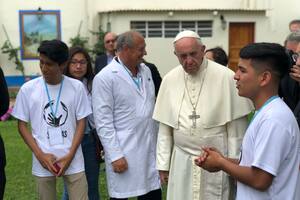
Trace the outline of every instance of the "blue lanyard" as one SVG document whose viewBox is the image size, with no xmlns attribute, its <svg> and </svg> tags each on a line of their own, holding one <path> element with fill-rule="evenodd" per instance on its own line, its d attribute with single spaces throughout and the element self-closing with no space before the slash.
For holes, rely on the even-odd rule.
<svg viewBox="0 0 300 200">
<path fill-rule="evenodd" d="M 250 125 L 254 119 L 257 115 L 263 108 L 264 107 L 270 103 L 272 101 L 277 98 L 279 98 L 278 95 L 277 95 L 270 97 L 262 106 L 259 110 L 256 111 L 249 124 L 250 127 Z"/>
<path fill-rule="evenodd" d="M 134 77 L 132 76 L 131 75 L 132 79 L 136 85 L 139 90 L 140 90 L 141 78 L 142 77 Z"/>
<path fill-rule="evenodd" d="M 48 98 L 48 99 L 50 106 L 51 111 L 54 117 L 56 117 L 57 112 L 60 98 L 63 85 L 64 79 L 64 77 L 61 82 L 60 88 L 59 90 L 57 99 L 56 104 L 55 112 L 53 112 L 53 107 L 51 103 L 50 104 L 51 100 L 51 99 L 47 84 L 46 83 L 44 79 L 44 83 L 46 91 Z"/>
<path fill-rule="evenodd" d="M 121 60 L 118 58 L 118 60 L 120 63 L 122 65 L 129 75 L 139 90 L 140 90 L 141 80 L 141 76 L 140 78 L 137 74 L 137 77 L 134 77 L 127 67 L 123 64 Z"/>
</svg>

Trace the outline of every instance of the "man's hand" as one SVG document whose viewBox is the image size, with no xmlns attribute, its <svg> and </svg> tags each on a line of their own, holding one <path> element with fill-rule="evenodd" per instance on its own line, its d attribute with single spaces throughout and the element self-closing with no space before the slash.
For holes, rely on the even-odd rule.
<svg viewBox="0 0 300 200">
<path fill-rule="evenodd" d="M 70 164 L 73 159 L 73 157 L 70 153 L 62 157 L 55 162 L 59 167 L 60 168 L 56 175 L 56 176 L 60 177 L 60 176 L 64 175 L 65 172 L 68 168 Z"/>
<path fill-rule="evenodd" d="M 198 161 L 195 161 L 197 165 L 210 172 L 216 172 L 221 170 L 221 163 L 224 158 L 222 155 L 217 149 L 213 148 L 203 148 L 203 152 L 204 151 L 201 156 L 197 159 L 196 160 Z"/>
<path fill-rule="evenodd" d="M 195 164 L 200 167 L 202 167 L 203 162 L 204 163 L 208 156 L 208 153 L 205 151 L 203 151 L 199 157 L 194 160 Z"/>
<path fill-rule="evenodd" d="M 295 65 L 291 68 L 290 77 L 299 83 L 300 83 L 300 66 Z"/>
<path fill-rule="evenodd" d="M 48 153 L 40 153 L 42 154 L 36 155 L 36 156 L 42 166 L 53 174 L 56 175 L 57 175 L 58 172 L 57 171 L 54 165 L 53 165 L 55 162 L 57 158 L 56 159 L 55 155 Z"/>
<path fill-rule="evenodd" d="M 167 184 L 168 182 L 169 175 L 169 171 L 165 171 L 159 170 L 159 174 L 161 183 L 163 184 Z"/>
<path fill-rule="evenodd" d="M 114 171 L 116 173 L 121 173 L 125 172 L 128 168 L 128 165 L 126 159 L 123 157 L 111 163 Z"/>
</svg>

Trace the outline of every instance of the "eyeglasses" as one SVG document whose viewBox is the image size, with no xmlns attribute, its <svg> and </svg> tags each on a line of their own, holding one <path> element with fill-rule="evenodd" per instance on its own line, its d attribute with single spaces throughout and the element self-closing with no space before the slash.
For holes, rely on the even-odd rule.
<svg viewBox="0 0 300 200">
<path fill-rule="evenodd" d="M 294 53 L 293 55 L 292 53 L 292 58 L 294 62 L 297 62 L 297 60 L 299 57 L 299 53 Z"/>
<path fill-rule="evenodd" d="M 104 42 L 107 43 L 107 44 L 111 42 L 112 43 L 113 43 L 117 40 L 113 39 L 115 40 L 108 40 Z"/>
<path fill-rule="evenodd" d="M 78 64 L 82 65 L 86 65 L 87 63 L 87 61 L 83 60 L 71 60 L 71 62 L 70 63 L 74 65 Z"/>
</svg>

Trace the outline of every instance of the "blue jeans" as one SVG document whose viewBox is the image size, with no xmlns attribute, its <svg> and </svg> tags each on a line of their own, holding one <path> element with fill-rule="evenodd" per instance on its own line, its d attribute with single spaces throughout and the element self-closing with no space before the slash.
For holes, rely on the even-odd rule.
<svg viewBox="0 0 300 200">
<path fill-rule="evenodd" d="M 87 180 L 88 186 L 88 196 L 89 200 L 98 200 L 100 199 L 99 192 L 98 187 L 99 189 L 99 185 L 98 181 L 99 177 L 100 163 L 98 159 L 96 157 L 96 145 L 95 140 L 92 134 L 84 134 L 83 140 L 82 140 L 81 144 L 83 153 L 85 168 L 85 172 Z M 62 200 L 67 200 L 69 199 L 66 186 L 64 183 L 64 190 L 62 198 Z"/>
</svg>

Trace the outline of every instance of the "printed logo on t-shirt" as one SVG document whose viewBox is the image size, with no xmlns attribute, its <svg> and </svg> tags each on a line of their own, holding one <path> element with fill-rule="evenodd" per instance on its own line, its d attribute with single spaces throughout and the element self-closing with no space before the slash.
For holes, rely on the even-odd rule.
<svg viewBox="0 0 300 200">
<path fill-rule="evenodd" d="M 64 125 L 67 120 L 68 116 L 68 109 L 66 105 L 61 101 L 58 107 L 58 110 L 61 112 L 57 112 L 57 116 L 54 116 L 54 115 L 51 110 L 51 105 L 54 109 L 54 99 L 46 104 L 43 110 L 43 117 L 45 121 L 49 126 L 54 127 L 60 127 Z M 62 135 L 63 137 L 67 137 L 67 131 L 62 130 Z"/>
<path fill-rule="evenodd" d="M 239 156 L 238 163 L 240 163 L 242 159 L 242 155 L 243 151 L 242 148 L 243 148 L 241 144 L 240 148 L 240 152 Z"/>
</svg>

